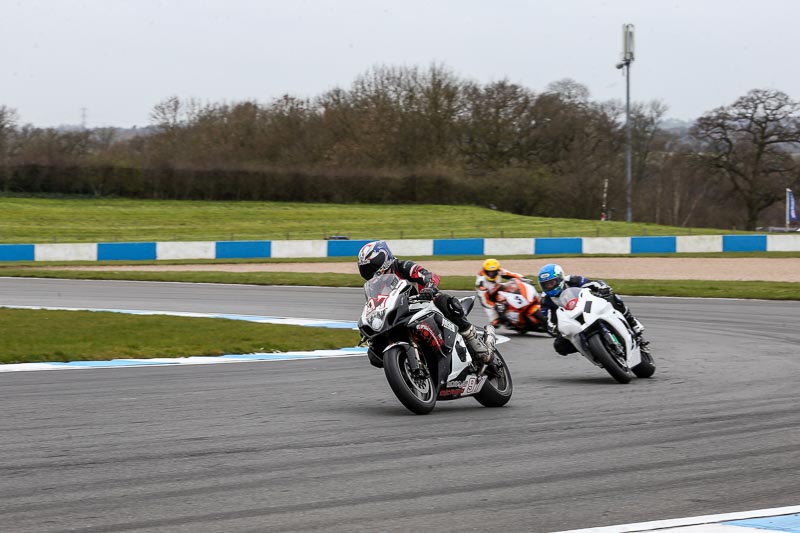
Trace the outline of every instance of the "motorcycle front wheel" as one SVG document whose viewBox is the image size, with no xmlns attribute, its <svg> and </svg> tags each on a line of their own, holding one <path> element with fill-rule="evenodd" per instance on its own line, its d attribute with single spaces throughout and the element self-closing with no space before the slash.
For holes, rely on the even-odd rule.
<svg viewBox="0 0 800 533">
<path fill-rule="evenodd" d="M 486 382 L 480 391 L 474 397 L 478 402 L 487 407 L 500 407 L 506 404 L 510 400 L 513 390 L 513 386 L 511 374 L 504 360 L 499 352 L 495 351 L 495 356 L 501 364 L 488 368 L 486 373 L 488 377 Z"/>
<path fill-rule="evenodd" d="M 595 358 L 612 377 L 619 383 L 626 384 L 631 381 L 633 374 L 627 366 L 624 357 L 624 352 L 616 355 L 614 347 L 607 346 L 605 337 L 602 333 L 598 333 L 588 338 L 588 343 L 591 351 Z"/>
<path fill-rule="evenodd" d="M 650 353 L 643 350 L 641 353 L 642 362 L 632 368 L 633 373 L 639 378 L 651 378 L 656 369 L 653 357 Z"/>
<path fill-rule="evenodd" d="M 385 352 L 383 359 L 384 371 L 388 382 L 392 390 L 400 402 L 408 409 L 416 414 L 427 414 L 432 411 L 435 406 L 437 397 L 436 387 L 429 373 L 425 370 L 425 377 L 414 376 L 408 361 L 410 347 L 405 346 L 394 346 Z"/>
</svg>

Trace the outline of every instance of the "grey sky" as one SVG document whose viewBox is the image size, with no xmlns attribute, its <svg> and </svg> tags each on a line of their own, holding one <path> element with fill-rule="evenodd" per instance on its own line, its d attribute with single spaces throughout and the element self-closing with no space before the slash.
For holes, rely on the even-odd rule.
<svg viewBox="0 0 800 533">
<path fill-rule="evenodd" d="M 588 86 L 594 100 L 624 99 L 624 77 L 614 67 L 621 49 L 621 24 L 628 22 L 636 25 L 636 60 L 632 69 L 632 98 L 637 101 L 661 100 L 669 106 L 668 117 L 691 119 L 717 106 L 729 104 L 752 88 L 776 88 L 800 100 L 800 0 L 608 0 L 427 0 L 260 0 L 0 0 L 0 103 L 17 109 L 22 122 L 43 126 L 81 123 L 81 108 L 87 108 L 87 126 L 143 126 L 149 122 L 149 111 L 156 103 L 172 95 L 212 102 L 255 99 L 264 103 L 285 93 L 311 97 L 336 86 L 347 86 L 359 74 L 378 64 L 427 66 L 433 62 L 444 63 L 460 76 L 482 82 L 506 78 L 539 91 L 560 78 L 570 77 Z"/>
</svg>

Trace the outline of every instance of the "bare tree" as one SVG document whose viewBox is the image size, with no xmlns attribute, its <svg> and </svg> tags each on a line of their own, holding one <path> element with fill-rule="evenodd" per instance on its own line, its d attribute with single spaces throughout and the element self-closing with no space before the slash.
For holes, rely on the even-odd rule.
<svg viewBox="0 0 800 533">
<path fill-rule="evenodd" d="M 785 187 L 796 185 L 799 180 L 797 163 L 785 148 L 800 143 L 800 102 L 793 101 L 785 93 L 776 90 L 754 89 L 730 106 L 718 108 L 702 116 L 691 130 L 691 134 L 703 143 L 705 159 L 712 168 L 722 173 L 731 184 L 736 195 L 746 208 L 746 229 L 755 230 L 761 212 L 782 199 Z"/>
<path fill-rule="evenodd" d="M 546 89 L 546 93 L 553 93 L 557 94 L 565 101 L 576 104 L 585 104 L 589 101 L 590 93 L 588 87 L 570 78 L 565 78 L 548 84 Z"/>
<path fill-rule="evenodd" d="M 17 111 L 4 105 L 0 105 L 0 171 L 3 183 L 3 190 L 8 190 L 9 160 L 11 152 L 12 138 L 15 132 L 18 119 Z"/>
</svg>

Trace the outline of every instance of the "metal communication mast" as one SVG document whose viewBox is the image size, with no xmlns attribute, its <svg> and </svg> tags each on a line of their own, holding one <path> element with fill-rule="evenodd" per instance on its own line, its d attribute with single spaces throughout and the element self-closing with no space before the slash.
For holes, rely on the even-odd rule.
<svg viewBox="0 0 800 533">
<path fill-rule="evenodd" d="M 623 24 L 623 49 L 620 62 L 615 65 L 617 69 L 625 69 L 624 73 L 626 78 L 626 147 L 625 156 L 626 178 L 626 222 L 632 222 L 632 201 L 631 197 L 632 177 L 632 164 L 631 160 L 632 156 L 632 139 L 630 115 L 630 68 L 631 64 L 634 60 L 634 24 Z"/>
</svg>

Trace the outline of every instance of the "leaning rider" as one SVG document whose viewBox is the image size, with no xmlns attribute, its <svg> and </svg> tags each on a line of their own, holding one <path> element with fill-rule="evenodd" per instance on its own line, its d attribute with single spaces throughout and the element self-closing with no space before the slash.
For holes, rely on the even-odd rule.
<svg viewBox="0 0 800 533">
<path fill-rule="evenodd" d="M 438 290 L 439 276 L 412 261 L 396 259 L 385 241 L 373 241 L 363 246 L 358 255 L 358 266 L 360 275 L 367 281 L 378 275 L 390 273 L 415 284 L 420 297 L 432 300 L 445 317 L 455 324 L 466 343 L 471 356 L 477 361 L 487 364 L 493 362 L 494 356 L 491 346 L 495 341 L 494 327 L 486 326 L 481 336 L 477 330 L 467 319 L 460 300 Z"/>
<path fill-rule="evenodd" d="M 558 297 L 566 287 L 586 287 L 591 289 L 594 294 L 607 300 L 618 311 L 623 314 L 630 327 L 634 337 L 638 338 L 640 343 L 643 347 L 647 345 L 642 336 L 645 329 L 639 320 L 633 316 L 629 309 L 620 297 L 614 293 L 613 289 L 602 280 L 594 280 L 578 275 L 566 275 L 561 266 L 554 264 L 547 264 L 540 269 L 538 275 L 538 281 L 544 294 L 542 306 L 548 310 L 548 328 L 556 334 L 554 342 L 554 348 L 560 355 L 567 355 L 578 351 L 571 342 L 560 335 L 557 326 L 557 310 L 559 306 L 554 302 L 554 298 Z"/>
<path fill-rule="evenodd" d="M 492 326 L 496 328 L 499 326 L 499 315 L 496 309 L 496 296 L 501 284 L 512 279 L 525 279 L 521 275 L 502 268 L 498 260 L 491 258 L 484 262 L 481 270 L 476 277 L 475 286 L 480 298 L 481 303 L 485 310 Z"/>
</svg>

